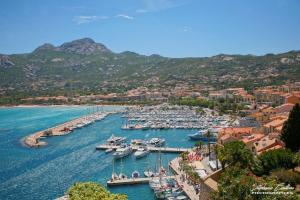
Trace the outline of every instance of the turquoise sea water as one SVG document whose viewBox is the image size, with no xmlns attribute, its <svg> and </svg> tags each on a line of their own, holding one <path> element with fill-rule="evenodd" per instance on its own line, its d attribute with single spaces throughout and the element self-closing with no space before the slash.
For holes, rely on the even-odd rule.
<svg viewBox="0 0 300 200">
<path fill-rule="evenodd" d="M 187 134 L 195 132 L 195 130 L 124 130 L 120 128 L 124 120 L 119 114 L 112 115 L 101 121 L 92 124 L 84 128 L 75 130 L 70 135 L 48 138 L 45 140 L 49 145 L 38 149 L 31 149 L 24 146 L 20 141 L 23 137 L 36 131 L 41 130 L 88 113 L 87 107 L 38 107 L 36 108 L 0 108 L 0 200 L 13 199 L 34 200 L 53 199 L 63 195 L 66 190 L 74 183 L 80 181 L 95 181 L 105 185 L 107 180 L 111 177 L 112 169 L 112 155 L 101 151 L 96 151 L 95 148 L 98 144 L 104 143 L 111 134 L 128 137 L 128 141 L 135 138 L 147 139 L 158 136 L 166 138 L 166 145 L 172 147 L 191 147 L 194 143 L 188 139 Z M 129 177 L 134 170 L 138 170 L 141 174 L 150 165 L 153 169 L 157 158 L 157 153 L 152 153 L 147 157 L 137 160 L 132 156 L 123 159 L 122 166 L 120 161 L 115 162 L 115 171 L 120 172 L 121 168 Z M 110 187 L 109 190 L 113 192 L 126 193 L 130 200 L 153 200 L 154 196 L 148 185 L 142 185 Z M 176 154 L 163 154 L 162 158 L 165 166 L 167 166 L 167 162 L 176 157 Z M 118 107 L 107 107 L 105 109 L 115 109 Z"/>
</svg>

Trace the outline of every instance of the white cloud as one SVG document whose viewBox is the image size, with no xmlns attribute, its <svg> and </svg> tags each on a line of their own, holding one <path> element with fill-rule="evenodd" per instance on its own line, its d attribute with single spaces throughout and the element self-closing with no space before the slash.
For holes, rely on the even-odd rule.
<svg viewBox="0 0 300 200">
<path fill-rule="evenodd" d="M 137 8 L 136 13 L 147 13 L 149 11 L 145 9 L 138 9 Z"/>
<path fill-rule="evenodd" d="M 165 10 L 172 8 L 179 7 L 187 4 L 191 2 L 191 0 L 143 0 L 144 7 L 145 8 L 140 10 L 147 10 L 147 12 L 155 12 Z"/>
<path fill-rule="evenodd" d="M 120 14 L 115 16 L 118 18 L 122 18 L 124 19 L 131 20 L 135 18 L 133 17 L 128 15 Z"/>
<path fill-rule="evenodd" d="M 94 16 L 76 16 L 73 18 L 73 22 L 74 20 L 77 24 L 81 25 L 80 24 L 90 23 L 95 21 L 100 20 L 108 19 L 110 17 L 104 16 L 98 16 L 92 15 Z"/>
<path fill-rule="evenodd" d="M 184 33 L 185 32 L 188 32 L 192 29 L 190 27 L 186 26 L 184 27 L 183 28 Z"/>
</svg>

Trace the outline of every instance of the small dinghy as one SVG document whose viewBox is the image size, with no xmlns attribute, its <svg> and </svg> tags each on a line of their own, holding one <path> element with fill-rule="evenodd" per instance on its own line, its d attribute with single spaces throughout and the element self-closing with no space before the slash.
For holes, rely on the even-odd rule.
<svg viewBox="0 0 300 200">
<path fill-rule="evenodd" d="M 105 152 L 106 153 L 111 153 L 113 150 L 113 148 L 108 148 L 110 149 L 106 149 Z"/>
<path fill-rule="evenodd" d="M 132 178 L 139 178 L 140 177 L 140 173 L 138 171 L 134 171 L 132 174 Z"/>
</svg>

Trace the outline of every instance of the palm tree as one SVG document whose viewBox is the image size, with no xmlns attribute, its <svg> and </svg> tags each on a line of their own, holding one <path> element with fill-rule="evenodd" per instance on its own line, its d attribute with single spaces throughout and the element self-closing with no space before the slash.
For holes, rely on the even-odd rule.
<svg viewBox="0 0 300 200">
<path fill-rule="evenodd" d="M 216 155 L 216 169 L 218 170 L 219 169 L 218 162 L 218 152 L 217 147 L 218 149 L 217 144 L 215 144 L 214 147 L 214 151 Z"/>
<path fill-rule="evenodd" d="M 201 151 L 204 144 L 204 142 L 202 141 L 197 141 L 195 144 L 196 149 L 197 147 L 197 151 Z"/>
<path fill-rule="evenodd" d="M 208 147 L 209 155 L 209 161 L 210 159 L 211 151 L 210 147 L 210 143 L 211 135 L 210 131 L 207 131 Z"/>
<path fill-rule="evenodd" d="M 222 169 L 223 171 L 225 168 L 226 163 L 227 165 L 227 156 L 226 149 L 222 146 L 217 146 L 216 150 L 217 154 L 217 159 L 220 161 Z"/>
</svg>

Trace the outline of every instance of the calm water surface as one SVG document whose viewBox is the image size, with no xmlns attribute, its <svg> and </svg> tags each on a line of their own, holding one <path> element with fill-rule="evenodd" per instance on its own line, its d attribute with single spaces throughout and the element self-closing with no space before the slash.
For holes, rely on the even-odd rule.
<svg viewBox="0 0 300 200">
<path fill-rule="evenodd" d="M 112 169 L 112 155 L 100 151 L 96 151 L 95 147 L 99 144 L 103 143 L 112 134 L 120 136 L 126 136 L 128 140 L 136 138 L 147 139 L 154 137 L 164 137 L 166 140 L 166 145 L 172 147 L 191 147 L 194 143 L 188 139 L 187 134 L 195 132 L 194 130 L 121 130 L 121 126 L 124 121 L 119 114 L 112 115 L 101 121 L 92 124 L 86 127 L 74 131 L 70 134 L 65 136 L 54 137 L 46 139 L 48 145 L 42 148 L 36 149 L 31 149 L 24 146 L 20 142 L 23 137 L 34 132 L 89 113 L 87 107 L 38 107 L 36 108 L 0 108 L 0 199 L 17 199 L 30 200 L 53 199 L 63 195 L 66 190 L 74 183 L 80 181 L 95 181 L 105 185 L 106 181 L 111 177 Z M 147 157 L 137 160 L 133 156 L 129 156 L 121 161 L 115 162 L 115 172 L 124 171 L 129 177 L 134 170 L 138 170 L 142 174 L 145 169 L 149 167 L 153 168 L 157 159 L 157 153 L 152 153 Z M 126 193 L 130 200 L 153 200 L 154 196 L 147 184 L 146 185 L 124 186 L 108 188 L 113 192 Z M 163 164 L 167 167 L 167 162 L 176 157 L 176 154 L 162 154 Z M 119 109 L 121 107 L 105 107 L 106 110 Z"/>
</svg>

